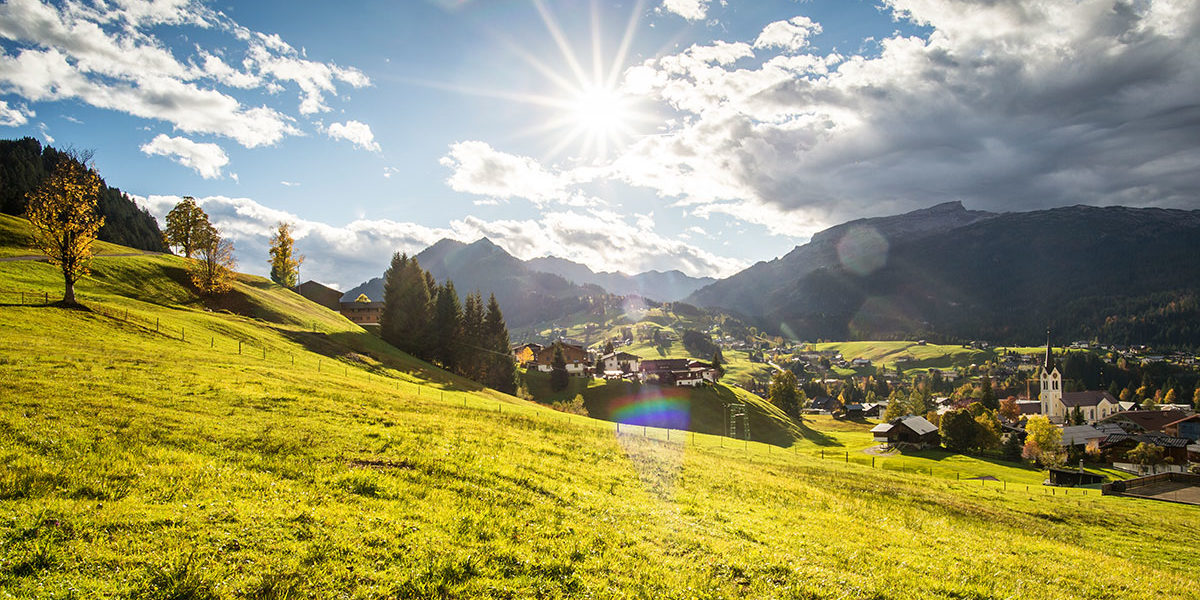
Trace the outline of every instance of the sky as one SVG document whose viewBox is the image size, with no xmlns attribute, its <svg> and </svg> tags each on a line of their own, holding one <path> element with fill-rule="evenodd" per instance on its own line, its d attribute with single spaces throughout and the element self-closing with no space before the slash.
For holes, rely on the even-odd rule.
<svg viewBox="0 0 1200 600">
<path fill-rule="evenodd" d="M 485 236 L 521 259 L 554 254 L 601 271 L 681 270 L 691 275 L 721 277 L 785 253 L 824 228 L 855 218 L 890 215 L 955 200 L 975 210 L 1021 211 L 1079 204 L 1200 209 L 1200 4 L 1191 0 L 621 0 L 431 0 L 342 2 L 151 0 L 6 1 L 0 5 L 0 134 L 93 151 L 99 172 L 160 219 L 184 195 L 194 196 L 236 249 L 240 271 L 266 274 L 268 238 L 277 222 L 292 222 L 304 263 L 300 276 L 345 289 L 381 274 L 394 251 L 414 253 L 444 237 L 470 242 Z"/>
</svg>

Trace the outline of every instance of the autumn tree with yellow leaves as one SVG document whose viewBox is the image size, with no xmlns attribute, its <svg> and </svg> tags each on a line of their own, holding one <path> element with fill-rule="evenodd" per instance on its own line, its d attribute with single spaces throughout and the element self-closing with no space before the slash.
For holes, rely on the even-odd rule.
<svg viewBox="0 0 1200 600">
<path fill-rule="evenodd" d="M 93 255 L 91 247 L 104 223 L 104 218 L 98 210 L 98 199 L 103 186 L 99 175 L 87 164 L 90 156 L 68 152 L 53 169 L 50 175 L 28 197 L 27 216 L 34 229 L 34 241 L 49 259 L 50 263 L 61 267 L 65 286 L 63 300 L 64 304 L 75 304 L 74 283 L 89 272 L 89 264 Z"/>
<path fill-rule="evenodd" d="M 192 282 L 202 294 L 212 296 L 228 292 L 232 287 L 234 276 L 232 269 L 237 265 L 233 254 L 234 250 L 232 242 L 222 238 L 217 230 L 209 224 L 197 234 L 195 248 L 197 259 L 191 264 L 190 273 Z"/>
<path fill-rule="evenodd" d="M 305 256 L 294 254 L 294 240 L 291 233 L 291 224 L 284 222 L 279 222 L 275 234 L 271 239 L 269 251 L 270 276 L 271 280 L 280 285 L 290 288 L 296 287 L 299 271 L 299 267 Z"/>
</svg>

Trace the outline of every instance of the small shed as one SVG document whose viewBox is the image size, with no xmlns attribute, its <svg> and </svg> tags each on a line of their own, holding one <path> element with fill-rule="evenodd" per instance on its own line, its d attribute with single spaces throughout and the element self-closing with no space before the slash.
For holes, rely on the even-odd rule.
<svg viewBox="0 0 1200 600">
<path fill-rule="evenodd" d="M 1102 475 L 1087 472 L 1081 470 L 1071 469 L 1049 468 L 1049 480 L 1051 484 L 1055 486 L 1072 487 L 1080 485 L 1086 485 L 1099 484 L 1104 482 L 1106 478 Z"/>
<path fill-rule="evenodd" d="M 941 442 L 937 427 L 924 418 L 919 416 L 908 415 L 894 419 L 887 423 L 882 423 L 871 429 L 875 441 L 889 447 L 905 444 L 919 447 L 936 446 Z"/>
</svg>

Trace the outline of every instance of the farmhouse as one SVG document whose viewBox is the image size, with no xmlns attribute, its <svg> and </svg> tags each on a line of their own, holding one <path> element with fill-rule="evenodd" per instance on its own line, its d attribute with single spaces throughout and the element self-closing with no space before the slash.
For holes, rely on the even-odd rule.
<svg viewBox="0 0 1200 600">
<path fill-rule="evenodd" d="M 556 347 L 561 347 L 566 363 L 566 369 L 569 374 L 582 375 L 587 372 L 587 353 L 582 346 L 560 342 L 546 347 L 536 352 L 534 360 L 528 365 L 542 372 L 551 372 Z"/>
<path fill-rule="evenodd" d="M 1162 430 L 1165 434 L 1189 439 L 1194 442 L 1200 441 L 1200 414 L 1194 414 L 1162 426 Z"/>
<path fill-rule="evenodd" d="M 314 281 L 310 280 L 298 285 L 295 290 L 298 293 L 303 297 L 332 310 L 339 311 L 343 292 L 334 289 Z"/>
<path fill-rule="evenodd" d="M 1125 431 L 1131 433 L 1147 432 L 1164 433 L 1167 426 L 1186 418 L 1188 414 L 1175 410 L 1137 410 L 1116 413 L 1101 420 L 1102 423 L 1111 423 L 1119 426 Z"/>
<path fill-rule="evenodd" d="M 621 351 L 623 352 L 615 352 L 605 355 L 600 358 L 602 369 L 606 374 L 611 373 L 623 374 L 628 373 L 633 373 L 639 371 L 641 360 L 637 355 Z"/>
<path fill-rule="evenodd" d="M 897 418 L 888 423 L 881 423 L 870 430 L 874 437 L 874 441 L 888 447 L 892 447 L 904 444 L 918 447 L 937 446 L 940 442 L 939 429 L 923 417 L 911 415 Z"/>
<path fill-rule="evenodd" d="M 340 302 L 340 309 L 341 314 L 356 324 L 365 325 L 375 325 L 379 324 L 385 305 L 383 302 L 356 302 Z"/>
<path fill-rule="evenodd" d="M 536 359 L 536 355 L 545 347 L 540 344 L 534 343 L 527 343 L 516 346 L 512 350 L 516 361 L 521 367 L 526 367 Z"/>
</svg>

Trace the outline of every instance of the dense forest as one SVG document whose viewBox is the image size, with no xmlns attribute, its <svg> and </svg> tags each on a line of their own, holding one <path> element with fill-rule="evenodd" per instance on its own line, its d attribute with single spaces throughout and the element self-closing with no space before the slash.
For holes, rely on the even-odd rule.
<svg viewBox="0 0 1200 600">
<path fill-rule="evenodd" d="M 28 193 L 37 188 L 58 162 L 62 160 L 70 160 L 66 153 L 51 146 L 43 146 L 35 139 L 28 137 L 16 140 L 0 140 L 0 212 L 20 216 L 24 215 Z M 165 252 L 161 233 L 155 219 L 119 189 L 104 184 L 98 203 L 100 212 L 105 216 L 105 223 L 99 233 L 99 239 L 110 242 L 149 251 Z"/>
</svg>

